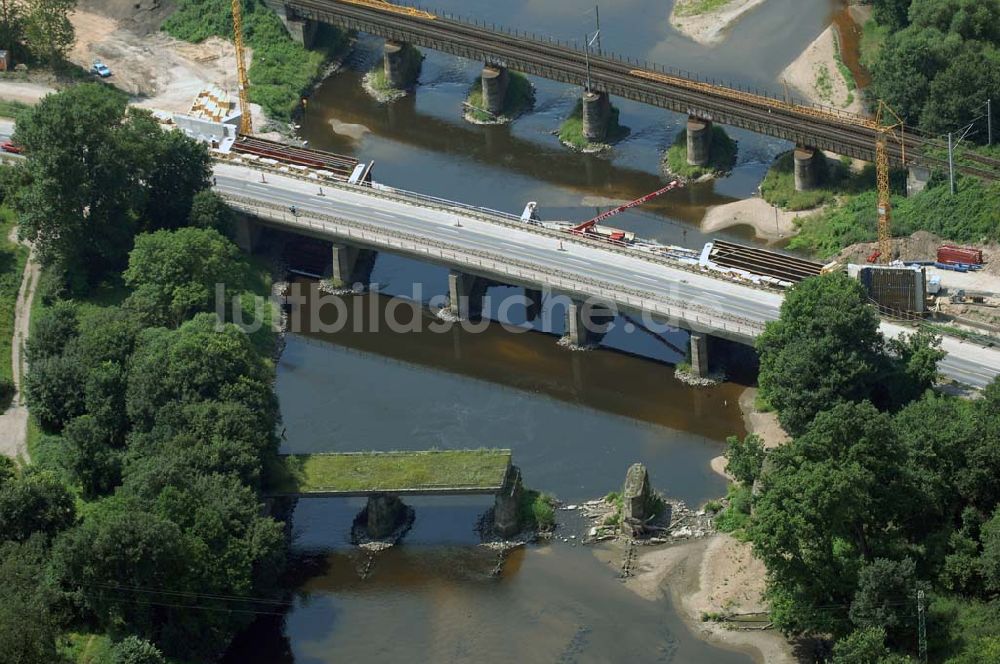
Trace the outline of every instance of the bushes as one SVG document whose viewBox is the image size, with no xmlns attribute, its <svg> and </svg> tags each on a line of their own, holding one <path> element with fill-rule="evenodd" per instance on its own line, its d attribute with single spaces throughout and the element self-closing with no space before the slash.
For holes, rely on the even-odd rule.
<svg viewBox="0 0 1000 664">
<path fill-rule="evenodd" d="M 854 175 L 849 171 L 849 160 L 834 162 L 821 153 L 817 155 L 819 175 L 819 186 L 808 191 L 796 191 L 794 180 L 794 159 L 792 151 L 778 157 L 767 173 L 761 185 L 762 196 L 770 204 L 793 211 L 811 209 L 833 201 L 839 194 L 856 193 L 875 186 L 874 168 L 866 167 L 860 174 Z"/>
<path fill-rule="evenodd" d="M 519 518 L 523 528 L 532 528 L 544 531 L 552 530 L 555 526 L 555 505 L 552 496 L 532 490 L 523 490 L 521 497 L 521 502 L 519 508 Z"/>
<path fill-rule="evenodd" d="M 893 233 L 897 236 L 907 236 L 918 230 L 928 231 L 945 239 L 961 243 L 980 243 L 1000 240 L 1000 226 L 996 212 L 1000 207 L 1000 183 L 985 184 L 974 178 L 959 178 L 956 193 L 953 197 L 946 183 L 933 185 L 913 197 L 893 196 Z M 876 238 L 876 192 L 869 191 L 848 200 L 845 204 L 803 221 L 800 234 L 791 239 L 789 249 L 805 251 L 823 258 L 830 257 L 848 245 L 861 242 L 873 242 Z"/>
<path fill-rule="evenodd" d="M 686 130 L 681 130 L 677 135 L 673 144 L 668 150 L 666 156 L 666 167 L 670 173 L 684 178 L 695 179 L 707 174 L 721 174 L 728 173 L 736 163 L 738 149 L 737 142 L 730 138 L 724 129 L 716 125 L 712 125 L 711 131 L 709 163 L 705 166 L 694 166 L 689 164 L 687 160 L 687 147 Z"/>
<path fill-rule="evenodd" d="M 330 57 L 344 51 L 349 42 L 346 36 L 330 28 L 321 27 L 317 40 L 328 45 L 321 51 L 310 51 L 292 40 L 277 15 L 258 0 L 244 0 L 244 29 L 247 43 L 253 54 L 248 73 L 251 82 L 250 100 L 259 104 L 270 117 L 288 121 L 299 105 L 301 96 L 321 75 L 325 61 Z M 230 3 L 225 0 L 182 0 L 178 9 L 163 25 L 163 29 L 180 40 L 199 42 L 211 36 L 219 36 L 229 40 L 233 36 Z"/>
</svg>

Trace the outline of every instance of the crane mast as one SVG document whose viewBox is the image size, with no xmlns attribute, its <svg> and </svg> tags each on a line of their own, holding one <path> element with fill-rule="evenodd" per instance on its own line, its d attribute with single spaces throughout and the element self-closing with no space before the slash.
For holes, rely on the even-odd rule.
<svg viewBox="0 0 1000 664">
<path fill-rule="evenodd" d="M 876 115 L 876 125 L 878 132 L 876 143 L 876 174 L 878 199 L 877 204 L 877 223 L 878 245 L 877 252 L 868 259 L 871 263 L 876 256 L 881 264 L 889 264 L 892 259 L 892 236 L 891 225 L 892 217 L 888 143 L 890 138 L 900 141 L 902 163 L 906 165 L 905 140 L 905 125 L 900 117 L 884 102 L 880 101 Z M 883 118 L 889 116 L 896 121 L 892 124 L 887 124 Z M 895 134 L 898 127 L 900 134 Z"/>
<path fill-rule="evenodd" d="M 246 69 L 243 39 L 241 0 L 231 0 L 234 36 L 234 43 L 237 68 L 239 103 L 241 115 L 239 129 L 239 133 L 243 135 L 252 135 L 253 131 L 249 97 L 249 82 Z"/>
</svg>

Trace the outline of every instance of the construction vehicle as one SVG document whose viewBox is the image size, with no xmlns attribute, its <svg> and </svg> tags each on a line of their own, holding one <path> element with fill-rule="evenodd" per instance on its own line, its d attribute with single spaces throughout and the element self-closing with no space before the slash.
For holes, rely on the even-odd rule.
<svg viewBox="0 0 1000 664">
<path fill-rule="evenodd" d="M 878 196 L 877 211 L 878 249 L 867 258 L 869 263 L 879 262 L 883 264 L 891 263 L 892 257 L 891 210 L 891 198 L 889 164 L 887 145 L 890 138 L 900 141 L 902 161 L 906 163 L 904 134 L 906 126 L 895 112 L 880 100 L 875 121 L 878 131 L 878 137 L 876 141 L 876 172 Z M 886 123 L 885 116 L 889 116 L 896 121 L 891 125 Z M 899 134 L 895 133 L 898 128 Z"/>
<path fill-rule="evenodd" d="M 600 214 L 582 223 L 566 228 L 566 232 L 593 237 L 617 244 L 630 244 L 635 241 L 635 233 L 609 227 L 600 227 L 599 223 L 626 210 L 637 207 L 666 193 L 683 186 L 683 182 L 679 180 L 674 180 L 664 187 L 656 191 Z"/>
<path fill-rule="evenodd" d="M 246 70 L 242 23 L 242 0 L 231 0 L 234 36 L 234 42 L 237 70 L 239 101 L 241 115 L 239 129 L 240 134 L 250 136 L 253 132 L 251 112 L 249 97 L 249 82 Z"/>
</svg>

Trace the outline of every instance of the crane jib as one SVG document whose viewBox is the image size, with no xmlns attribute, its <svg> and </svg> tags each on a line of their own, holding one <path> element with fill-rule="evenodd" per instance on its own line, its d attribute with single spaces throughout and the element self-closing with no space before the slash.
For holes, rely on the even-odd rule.
<svg viewBox="0 0 1000 664">
<path fill-rule="evenodd" d="M 607 211 L 587 221 L 580 224 L 571 230 L 579 232 L 590 228 L 602 221 L 628 209 L 639 206 L 672 190 L 680 187 L 683 183 L 679 180 L 675 180 L 664 187 L 656 191 L 618 207 Z"/>
</svg>

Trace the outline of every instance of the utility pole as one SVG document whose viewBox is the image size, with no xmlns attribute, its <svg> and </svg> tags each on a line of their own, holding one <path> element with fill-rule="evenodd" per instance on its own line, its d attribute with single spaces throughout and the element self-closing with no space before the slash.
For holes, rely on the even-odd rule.
<svg viewBox="0 0 1000 664">
<path fill-rule="evenodd" d="M 948 155 L 949 161 L 950 183 L 950 192 L 953 196 L 955 193 L 955 181 L 954 170 L 953 147 L 952 133 L 948 132 Z"/>
<path fill-rule="evenodd" d="M 590 46 L 589 44 L 588 37 L 585 33 L 584 46 L 585 44 L 585 54 L 586 68 L 587 80 L 586 89 L 588 92 L 592 89 L 591 74 L 591 70 L 589 58 L 589 50 Z"/>
<path fill-rule="evenodd" d="M 927 647 L 926 624 L 926 619 L 924 602 L 925 596 L 924 592 L 921 588 L 917 593 L 918 625 L 918 645 L 919 661 L 923 664 L 927 664 Z"/>
<path fill-rule="evenodd" d="M 599 55 L 603 55 L 600 38 L 600 27 L 599 6 L 595 5 L 596 31 L 597 29 L 597 51 Z"/>
</svg>

